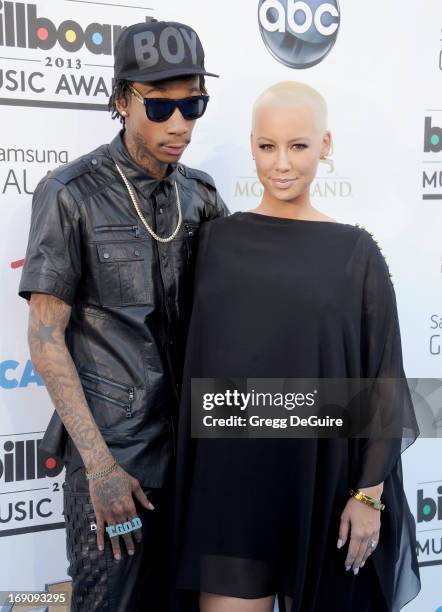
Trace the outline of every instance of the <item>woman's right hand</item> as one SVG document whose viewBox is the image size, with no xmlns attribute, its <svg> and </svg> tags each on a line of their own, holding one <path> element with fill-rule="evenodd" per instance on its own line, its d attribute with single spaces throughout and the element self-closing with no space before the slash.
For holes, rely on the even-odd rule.
<svg viewBox="0 0 442 612">
<path fill-rule="evenodd" d="M 381 511 L 373 508 L 359 501 L 352 497 L 350 497 L 341 515 L 339 533 L 338 548 L 344 546 L 350 534 L 350 540 L 344 567 L 347 571 L 352 568 L 355 575 L 359 572 L 360 567 L 363 567 L 367 559 L 374 551 L 378 543 L 379 539 L 381 523 Z M 370 543 L 375 543 L 373 547 Z"/>
</svg>

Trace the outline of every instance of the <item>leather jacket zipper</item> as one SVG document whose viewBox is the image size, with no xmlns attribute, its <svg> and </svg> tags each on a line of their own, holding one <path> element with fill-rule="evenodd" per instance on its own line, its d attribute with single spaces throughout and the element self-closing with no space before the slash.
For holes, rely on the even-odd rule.
<svg viewBox="0 0 442 612">
<path fill-rule="evenodd" d="M 132 417 L 132 404 L 134 397 L 134 387 L 129 387 L 121 383 L 116 382 L 107 378 L 88 372 L 83 371 L 79 375 L 87 380 L 94 382 L 102 382 L 114 387 L 125 391 L 128 395 L 129 404 L 125 404 L 124 402 L 109 397 L 96 391 L 87 388 L 87 391 L 96 396 L 100 397 L 125 408 L 126 412 L 126 418 Z"/>
<path fill-rule="evenodd" d="M 109 225 L 105 226 L 98 226 L 93 229 L 97 233 L 115 231 L 132 231 L 135 235 L 135 237 L 139 237 L 139 227 L 135 225 L 116 226 L 114 225 Z"/>
<path fill-rule="evenodd" d="M 192 249 L 192 242 L 191 240 L 195 233 L 196 226 L 189 223 L 184 224 L 184 225 L 187 235 L 187 241 L 186 239 L 187 246 L 188 259 L 189 261 L 192 257 L 193 252 Z"/>
<path fill-rule="evenodd" d="M 81 372 L 81 375 L 92 380 L 106 383 L 117 388 L 127 391 L 129 393 L 134 391 L 133 387 L 128 386 L 97 374 L 96 374 L 85 370 Z"/>
<path fill-rule="evenodd" d="M 117 405 L 125 410 L 126 414 L 126 418 L 132 418 L 132 412 L 131 405 L 115 399 L 98 392 L 87 387 L 83 387 L 85 392 L 89 394 L 100 398 L 106 401 Z"/>
<path fill-rule="evenodd" d="M 157 241 L 154 241 L 154 256 L 158 267 L 161 290 L 161 303 L 163 311 L 165 311 L 168 322 L 170 317 L 168 308 L 161 264 L 159 248 Z M 171 361 L 167 340 L 168 332 L 167 334 L 168 324 L 165 323 L 164 316 L 161 316 L 162 337 L 164 342 L 164 350 L 169 370 L 169 373 L 173 390 L 176 395 L 176 390 Z M 173 439 L 172 449 L 174 459 L 176 453 L 175 448 L 176 444 L 175 431 L 173 423 L 173 416 L 170 414 L 170 421 Z M 154 219 L 154 232 L 157 229 L 155 215 L 153 215 Z M 156 206 L 154 202 L 153 206 L 154 210 Z"/>
</svg>

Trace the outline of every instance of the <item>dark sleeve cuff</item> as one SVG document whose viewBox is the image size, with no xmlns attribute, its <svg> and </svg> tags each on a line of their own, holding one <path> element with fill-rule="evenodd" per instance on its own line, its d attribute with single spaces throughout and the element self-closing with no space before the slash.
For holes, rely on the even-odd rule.
<svg viewBox="0 0 442 612">
<path fill-rule="evenodd" d="M 52 295 L 62 300 L 72 306 L 75 296 L 75 289 L 56 276 L 28 274 L 26 273 L 22 275 L 19 288 L 18 295 L 27 300 L 31 300 L 31 293 L 42 293 Z"/>
</svg>

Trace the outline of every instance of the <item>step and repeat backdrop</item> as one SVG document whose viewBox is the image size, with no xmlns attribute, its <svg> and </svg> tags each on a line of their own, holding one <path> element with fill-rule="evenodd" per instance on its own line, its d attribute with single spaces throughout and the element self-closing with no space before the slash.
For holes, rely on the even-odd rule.
<svg viewBox="0 0 442 612">
<path fill-rule="evenodd" d="M 321 163 L 310 193 L 315 207 L 340 221 L 365 225 L 380 243 L 392 273 L 398 302 L 407 377 L 428 379 L 442 376 L 442 3 L 438 0 L 405 3 L 383 0 L 362 3 L 351 0 L 334 1 L 254 0 L 211 2 L 204 0 L 35 0 L 31 2 L 0 1 L 0 270 L 1 300 L 0 391 L 0 590 L 52 590 L 67 580 L 62 503 L 63 469 L 56 457 L 40 457 L 37 447 L 52 411 L 44 385 L 31 366 L 26 339 L 28 304 L 16 296 L 29 230 L 32 194 L 39 179 L 48 171 L 111 139 L 119 127 L 107 110 L 113 72 L 112 50 L 123 27 L 150 17 L 185 22 L 197 29 L 205 48 L 207 69 L 221 75 L 221 79 L 207 79 L 211 98 L 207 112 L 196 127 L 193 140 L 182 161 L 211 173 L 232 212 L 256 207 L 261 193 L 249 147 L 250 118 L 253 101 L 263 89 L 280 80 L 301 80 L 318 89 L 327 100 L 333 143 L 332 155 Z M 405 486 L 409 504 L 416 520 L 422 592 L 406 609 L 412 612 L 442 612 L 442 443 L 440 438 L 420 438 L 403 455 Z M 417 403 L 432 402 L 435 419 L 442 419 L 441 390 L 436 382 L 413 389 Z"/>
</svg>

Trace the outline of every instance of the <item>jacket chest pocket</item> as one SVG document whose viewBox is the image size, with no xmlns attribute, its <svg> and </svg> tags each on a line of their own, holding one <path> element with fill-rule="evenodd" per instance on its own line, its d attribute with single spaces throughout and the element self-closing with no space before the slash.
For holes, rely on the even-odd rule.
<svg viewBox="0 0 442 612">
<path fill-rule="evenodd" d="M 149 255 L 146 244 L 136 241 L 130 241 L 108 242 L 97 244 L 100 300 L 103 305 L 114 306 L 125 306 L 152 303 L 152 293 L 149 281 Z"/>
</svg>

